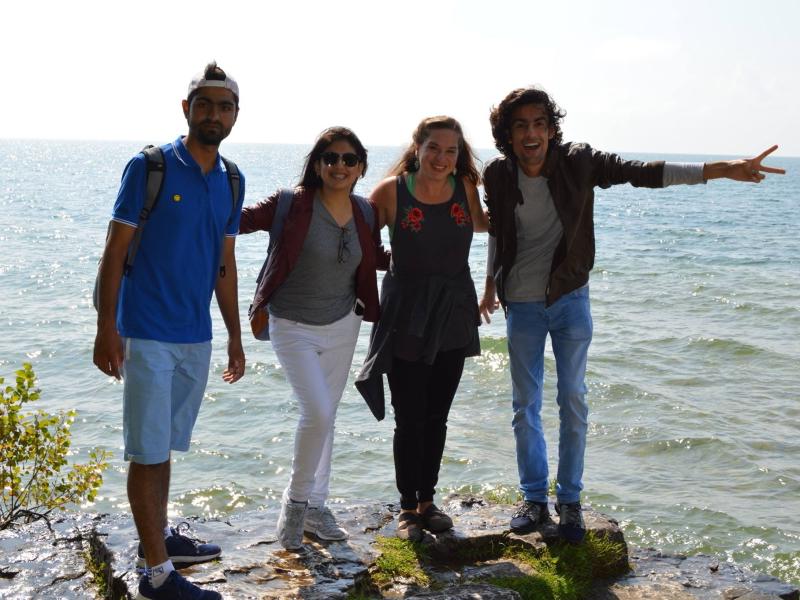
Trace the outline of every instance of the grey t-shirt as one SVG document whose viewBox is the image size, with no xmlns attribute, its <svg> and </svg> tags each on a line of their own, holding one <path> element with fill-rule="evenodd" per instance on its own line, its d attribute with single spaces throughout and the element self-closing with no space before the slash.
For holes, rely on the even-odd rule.
<svg viewBox="0 0 800 600">
<path fill-rule="evenodd" d="M 515 206 L 515 213 L 517 237 L 517 253 L 515 262 L 505 282 L 506 300 L 514 302 L 525 302 L 544 301 L 554 252 L 563 233 L 563 229 L 552 199 L 545 177 L 529 177 L 519 168 L 518 173 L 518 186 L 523 196 L 523 204 Z"/>
<path fill-rule="evenodd" d="M 355 274 L 362 257 L 361 249 L 354 220 L 350 220 L 341 228 L 322 203 L 317 195 L 314 200 L 312 219 L 298 261 L 284 282 L 273 294 L 268 305 L 268 310 L 271 315 L 311 325 L 326 325 L 341 319 L 353 308 L 355 300 Z"/>
</svg>

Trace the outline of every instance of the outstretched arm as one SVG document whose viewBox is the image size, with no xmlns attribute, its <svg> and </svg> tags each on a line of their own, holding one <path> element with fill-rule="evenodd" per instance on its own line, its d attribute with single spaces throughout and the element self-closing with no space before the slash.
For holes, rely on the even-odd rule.
<svg viewBox="0 0 800 600">
<path fill-rule="evenodd" d="M 703 170 L 703 177 L 707 180 L 719 178 L 726 178 L 737 181 L 758 183 L 766 177 L 765 173 L 781 174 L 785 174 L 785 170 L 779 168 L 766 166 L 761 164 L 764 158 L 776 150 L 778 146 L 774 145 L 754 158 L 728 161 L 720 161 L 705 164 Z"/>
<path fill-rule="evenodd" d="M 252 233 L 258 231 L 270 231 L 277 207 L 277 201 L 281 190 L 279 190 L 260 202 L 242 209 L 239 225 L 239 233 L 244 234 Z"/>
</svg>

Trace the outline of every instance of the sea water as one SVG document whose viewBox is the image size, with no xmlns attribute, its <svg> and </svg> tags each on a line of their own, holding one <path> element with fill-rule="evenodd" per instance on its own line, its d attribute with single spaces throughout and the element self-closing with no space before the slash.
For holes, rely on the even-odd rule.
<svg viewBox="0 0 800 600">
<path fill-rule="evenodd" d="M 720 181 L 653 191 L 622 186 L 596 192 L 597 259 L 590 283 L 595 332 L 587 375 L 590 423 L 586 461 L 584 502 L 620 520 L 629 542 L 684 553 L 706 552 L 800 584 L 800 159 L 778 157 L 767 162 L 788 169 L 786 177 L 771 176 L 759 185 Z M 144 143 L 0 140 L 0 374 L 8 382 L 23 362 L 32 362 L 43 393 L 38 406 L 49 411 L 77 408 L 72 459 L 81 462 L 95 445 L 114 453 L 97 501 L 85 510 L 127 511 L 121 440 L 121 384 L 99 372 L 91 363 L 96 316 L 91 304 L 91 291 L 109 217 L 124 164 Z M 229 386 L 220 379 L 227 362 L 224 326 L 214 306 L 214 345 L 210 381 L 189 452 L 174 455 L 171 514 L 217 516 L 277 503 L 289 475 L 297 408 L 270 344 L 243 334 L 248 369 L 242 381 Z M 454 491 L 514 499 L 518 480 L 511 426 L 509 365 L 503 313 L 480 328 L 482 356 L 469 360 L 451 413 L 438 493 Z M 391 415 L 377 423 L 352 385 L 348 385 L 339 410 L 334 449 L 332 502 L 360 499 L 395 500 Z M 223 152 L 237 162 L 247 177 L 247 203 L 257 202 L 279 187 L 296 183 L 307 146 L 224 144 Z M 237 239 L 241 314 L 245 314 L 266 249 L 267 235 L 260 232 Z M 543 415 L 553 473 L 557 443 L 554 363 L 548 347 Z M 399 148 L 371 148 L 367 175 L 356 190 L 367 194 L 398 156 Z M 480 297 L 485 276 L 486 234 L 477 234 L 469 258 Z M 354 377 L 364 356 L 371 327 L 363 325 L 351 373 Z M 711 160 L 701 156 L 627 155 L 637 159 Z"/>
</svg>

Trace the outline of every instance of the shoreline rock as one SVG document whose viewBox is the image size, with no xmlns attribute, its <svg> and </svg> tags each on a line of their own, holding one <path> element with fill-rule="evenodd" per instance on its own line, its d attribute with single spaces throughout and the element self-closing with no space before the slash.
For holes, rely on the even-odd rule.
<svg viewBox="0 0 800 600">
<path fill-rule="evenodd" d="M 374 543 L 377 536 L 393 537 L 398 506 L 364 501 L 347 506 L 333 505 L 332 510 L 351 535 L 345 542 L 321 542 L 307 535 L 302 553 L 282 550 L 274 534 L 277 506 L 239 513 L 224 519 L 189 519 L 194 534 L 223 546 L 221 559 L 182 570 L 183 575 L 222 593 L 227 598 L 302 598 L 306 600 L 345 599 L 357 583 L 369 578 L 379 552 Z M 44 520 L 0 533 L 0 598 L 76 598 L 99 597 L 100 586 L 108 598 L 135 598 L 139 575 L 134 567 L 137 544 L 135 528 L 129 515 L 99 515 L 75 513 L 61 516 L 52 523 L 52 533 Z M 433 564 L 426 572 L 431 582 L 430 590 L 396 578 L 371 597 L 437 600 L 466 598 L 497 599 L 521 598 L 517 592 L 487 584 L 489 577 L 523 576 L 530 567 L 510 559 L 468 561 L 462 557 L 481 556 L 487 548 L 512 545 L 541 550 L 559 540 L 555 523 L 523 537 L 508 532 L 507 525 L 512 506 L 491 504 L 479 498 L 454 496 L 444 499 L 440 506 L 455 518 L 456 526 L 451 532 L 427 537 L 423 543 Z M 631 571 L 607 581 L 595 581 L 587 597 L 591 600 L 635 600 L 649 598 L 664 600 L 713 599 L 734 600 L 800 600 L 798 588 L 770 576 L 753 574 L 731 564 L 703 555 L 689 557 L 663 554 L 653 549 L 628 549 L 616 520 L 588 509 L 583 513 L 589 530 L 602 537 L 622 543 L 625 551 L 615 572 Z M 104 580 L 99 586 L 89 566 L 96 565 L 95 574 Z"/>
</svg>

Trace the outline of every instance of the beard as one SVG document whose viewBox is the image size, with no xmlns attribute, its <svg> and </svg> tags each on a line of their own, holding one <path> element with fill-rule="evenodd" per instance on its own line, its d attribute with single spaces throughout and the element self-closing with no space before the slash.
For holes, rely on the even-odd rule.
<svg viewBox="0 0 800 600">
<path fill-rule="evenodd" d="M 217 123 L 211 123 L 206 121 L 190 127 L 190 131 L 193 137 L 198 140 L 201 144 L 211 146 L 219 146 L 222 141 L 229 135 L 230 129 L 226 129 L 221 125 Z"/>
</svg>

